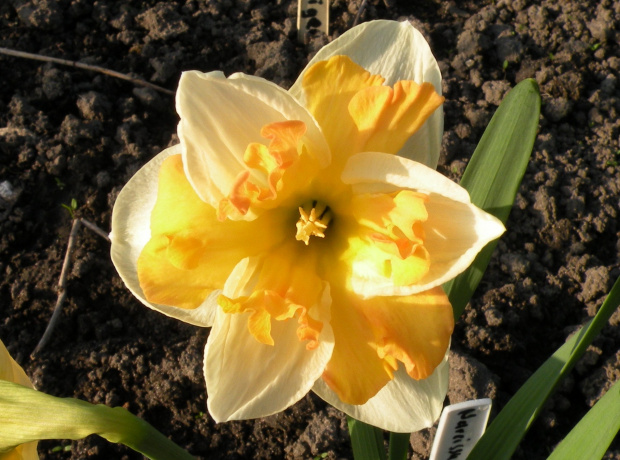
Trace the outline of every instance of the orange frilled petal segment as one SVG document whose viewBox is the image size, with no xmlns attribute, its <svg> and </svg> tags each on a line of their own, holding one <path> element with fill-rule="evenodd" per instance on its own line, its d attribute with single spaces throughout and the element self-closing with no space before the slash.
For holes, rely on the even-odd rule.
<svg viewBox="0 0 620 460">
<path fill-rule="evenodd" d="M 423 224 L 428 218 L 426 207 L 427 195 L 409 190 L 385 194 L 362 194 L 354 196 L 351 206 L 352 215 L 360 226 L 357 234 L 349 240 L 350 247 L 344 254 L 343 259 L 348 260 L 356 274 L 363 276 L 363 272 L 367 271 L 367 277 L 371 278 L 377 275 L 389 280 L 396 286 L 405 286 L 414 284 L 428 273 L 431 262 L 429 254 L 424 245 L 425 235 Z"/>
<path fill-rule="evenodd" d="M 221 289 L 230 273 L 239 260 L 267 250 L 281 241 L 284 236 L 279 230 L 285 228 L 280 219 L 281 214 L 276 212 L 270 213 L 269 219 L 259 218 L 251 222 L 220 222 L 217 218 L 217 211 L 199 198 L 185 176 L 181 155 L 175 155 L 166 159 L 160 168 L 157 200 L 151 216 L 151 238 L 140 254 L 137 264 L 139 282 L 147 300 L 154 303 L 188 309 L 198 308 L 214 289 Z"/>
<path fill-rule="evenodd" d="M 370 345 L 374 340 L 373 332 L 358 306 L 353 303 L 363 301 L 355 297 L 348 296 L 332 288 L 332 298 L 331 325 L 333 330 L 335 343 L 331 358 L 324 371 L 322 377 L 325 382 L 338 396 L 342 402 L 355 405 L 360 405 L 365 403 L 390 381 L 390 372 L 383 360 L 379 358 L 376 351 Z"/>
<path fill-rule="evenodd" d="M 374 151 L 386 153 L 397 153 L 410 136 L 418 130 L 432 113 L 443 103 L 444 98 L 437 94 L 432 84 L 428 83 L 418 84 L 412 81 L 399 81 L 393 87 L 383 86 L 384 80 L 381 76 L 371 74 L 346 56 L 333 56 L 329 60 L 317 62 L 305 74 L 302 82 L 306 106 L 318 122 L 322 129 L 333 153 L 335 162 L 343 162 L 352 155 L 364 151 Z"/>
<path fill-rule="evenodd" d="M 372 326 L 375 337 L 374 345 L 380 358 L 385 359 L 396 371 L 395 361 L 403 362 L 408 375 L 417 380 L 428 378 L 444 358 L 454 326 L 453 312 L 450 302 L 441 287 L 410 296 L 378 297 L 361 303 L 362 312 Z"/>
<path fill-rule="evenodd" d="M 287 321 L 295 318 L 298 324 L 297 335 L 301 342 L 306 342 L 306 349 L 311 350 L 317 348 L 320 334 L 323 328 L 323 323 L 317 319 L 326 315 L 316 310 L 328 307 L 322 304 L 322 299 L 326 286 L 316 274 L 316 259 L 308 254 L 304 257 L 303 250 L 298 243 L 286 245 L 265 256 L 261 264 L 257 282 L 250 295 L 230 298 L 223 295 L 218 298 L 219 303 L 225 313 L 250 313 L 248 324 L 249 331 L 258 342 L 269 345 L 275 345 L 271 333 L 271 321 Z"/>
<path fill-rule="evenodd" d="M 364 404 L 372 397 L 392 378 L 399 362 L 403 364 L 409 376 L 417 380 L 427 378 L 442 361 L 449 344 L 454 325 L 452 309 L 447 297 L 440 287 L 419 294 L 403 297 L 377 297 L 370 299 L 360 299 L 354 296 L 332 291 L 334 306 L 332 310 L 332 325 L 335 336 L 335 345 L 332 357 L 323 374 L 323 379 L 344 403 L 357 405 Z"/>
<path fill-rule="evenodd" d="M 284 174 L 298 159 L 301 147 L 300 142 L 306 131 L 306 125 L 297 119 L 288 121 L 266 124 L 261 130 L 261 136 L 270 141 L 269 146 L 259 143 L 252 143 L 248 145 L 244 154 L 244 162 L 248 169 L 239 173 L 228 196 L 220 201 L 218 215 L 219 220 L 224 220 L 228 217 L 238 217 L 246 215 L 252 204 L 259 205 L 263 202 L 275 199 L 282 186 L 282 179 Z"/>
</svg>

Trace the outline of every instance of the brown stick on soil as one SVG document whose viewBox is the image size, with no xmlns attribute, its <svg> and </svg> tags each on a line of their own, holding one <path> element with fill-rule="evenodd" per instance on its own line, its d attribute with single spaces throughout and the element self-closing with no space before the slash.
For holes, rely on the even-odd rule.
<svg viewBox="0 0 620 460">
<path fill-rule="evenodd" d="M 41 350 L 48 342 L 59 319 L 66 296 L 66 281 L 70 265 L 71 257 L 75 245 L 75 241 L 80 225 L 84 226 L 110 242 L 107 233 L 94 224 L 84 219 L 76 218 L 73 223 L 69 238 L 58 285 L 58 295 L 54 311 L 46 329 L 42 337 L 31 355 L 31 358 Z"/>
<path fill-rule="evenodd" d="M 42 55 L 24 52 L 0 47 L 0 54 L 3 54 L 11 56 L 54 63 L 82 69 L 102 73 L 106 75 L 125 80 L 135 84 L 148 87 L 160 92 L 170 95 L 174 95 L 174 92 L 170 90 L 137 78 L 101 67 L 68 60 L 44 56 Z"/>
</svg>

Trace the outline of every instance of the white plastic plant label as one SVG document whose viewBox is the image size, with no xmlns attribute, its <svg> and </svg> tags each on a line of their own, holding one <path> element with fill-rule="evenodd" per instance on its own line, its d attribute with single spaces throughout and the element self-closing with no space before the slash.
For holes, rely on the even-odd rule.
<svg viewBox="0 0 620 460">
<path fill-rule="evenodd" d="M 430 460 L 465 460 L 477 442 L 484 433 L 489 416 L 492 403 L 491 399 L 485 398 L 450 405 L 444 408 L 442 412 L 430 456 Z"/>
<path fill-rule="evenodd" d="M 298 39 L 300 42 L 304 42 L 306 36 L 311 35 L 319 31 L 324 32 L 327 36 L 329 33 L 329 0 L 298 0 L 298 15 L 297 19 Z"/>
</svg>

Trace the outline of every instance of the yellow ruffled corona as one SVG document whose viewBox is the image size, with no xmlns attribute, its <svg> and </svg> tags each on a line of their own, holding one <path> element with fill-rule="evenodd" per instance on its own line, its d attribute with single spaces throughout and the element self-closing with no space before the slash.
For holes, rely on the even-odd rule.
<svg viewBox="0 0 620 460">
<path fill-rule="evenodd" d="M 149 307 L 191 323 L 212 327 L 205 351 L 205 374 L 210 414 L 218 421 L 266 416 L 285 409 L 312 390 L 338 408 L 363 421 L 394 431 L 411 432 L 431 425 L 439 415 L 447 388 L 447 356 L 453 325 L 452 308 L 440 286 L 464 270 L 485 244 L 505 231 L 501 222 L 471 204 L 467 192 L 435 171 L 442 131 L 440 77 L 436 62 L 420 33 L 407 23 L 375 21 L 353 29 L 320 51 L 288 92 L 260 78 L 239 74 L 185 72 L 176 95 L 181 145 L 165 150 L 135 175 L 120 194 L 113 215 L 112 256 L 117 269 L 132 292 Z"/>
</svg>

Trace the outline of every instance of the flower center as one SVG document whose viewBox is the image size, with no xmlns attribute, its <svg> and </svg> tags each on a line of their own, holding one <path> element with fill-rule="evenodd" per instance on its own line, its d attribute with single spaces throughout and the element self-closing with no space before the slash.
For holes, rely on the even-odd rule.
<svg viewBox="0 0 620 460">
<path fill-rule="evenodd" d="M 308 246 L 311 236 L 315 236 L 321 238 L 325 238 L 325 231 L 332 218 L 332 213 L 329 207 L 323 203 L 319 202 L 315 200 L 307 203 L 299 207 L 300 217 L 296 224 L 297 231 L 295 240 L 302 241 Z"/>
</svg>

